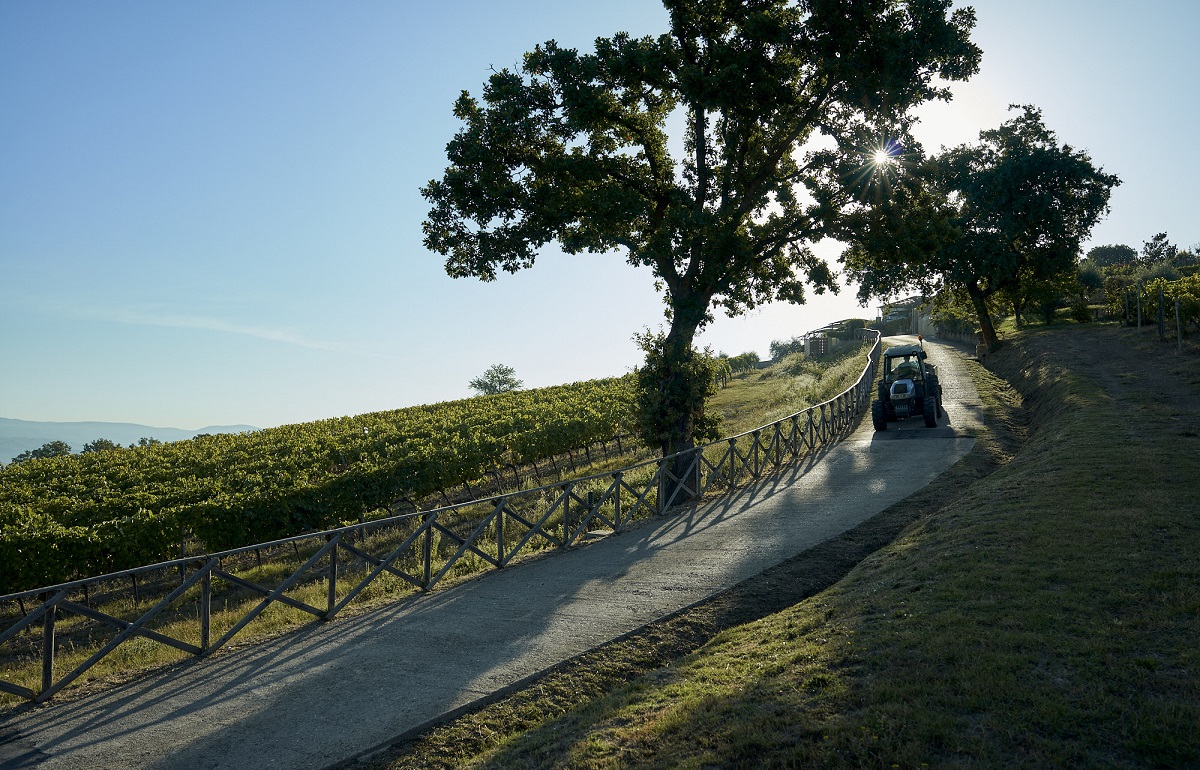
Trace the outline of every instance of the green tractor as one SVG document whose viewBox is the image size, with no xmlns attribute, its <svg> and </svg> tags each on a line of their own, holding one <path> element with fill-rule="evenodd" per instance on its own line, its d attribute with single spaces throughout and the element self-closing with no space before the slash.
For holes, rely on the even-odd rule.
<svg viewBox="0 0 1200 770">
<path fill-rule="evenodd" d="M 927 428 L 937 427 L 937 418 L 944 414 L 942 407 L 942 393 L 935 366 L 926 360 L 928 355 L 924 349 L 922 344 L 894 346 L 884 351 L 883 364 L 883 377 L 877 387 L 878 398 L 872 402 L 872 421 L 876 431 L 887 430 L 887 422 L 921 415 L 924 419 L 924 423 Z"/>
</svg>

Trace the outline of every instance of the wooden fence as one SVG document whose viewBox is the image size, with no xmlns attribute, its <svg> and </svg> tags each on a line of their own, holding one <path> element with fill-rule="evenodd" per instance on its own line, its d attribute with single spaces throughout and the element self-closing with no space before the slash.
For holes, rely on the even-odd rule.
<svg viewBox="0 0 1200 770">
<path fill-rule="evenodd" d="M 815 453 L 846 435 L 870 404 L 881 346 L 877 332 L 859 381 L 833 399 L 757 429 L 675 455 L 561 483 L 221 552 L 186 558 L 0 597 L 1 621 L 0 648 L 11 647 L 5 658 L 30 670 L 29 660 L 40 657 L 40 682 L 0 680 L 0 691 L 36 702 L 45 702 L 133 638 L 150 640 L 191 656 L 205 657 L 222 648 L 273 605 L 284 605 L 326 622 L 386 581 L 389 590 L 428 591 L 449 575 L 503 568 L 520 556 L 539 550 L 568 548 L 592 536 L 620 531 L 633 521 L 734 488 Z M 145 600 L 105 602 L 105 587 L 141 578 Z M 94 652 L 75 655 L 67 673 L 57 671 L 64 648 L 77 649 L 76 638 L 86 638 Z M 282 574 L 271 555 L 285 554 L 291 561 Z M 237 606 L 236 613 L 220 612 L 221 627 L 214 627 L 216 608 Z M 106 629 L 107 637 L 96 643 L 96 629 Z M 87 620 L 92 624 L 85 634 L 78 626 Z"/>
</svg>

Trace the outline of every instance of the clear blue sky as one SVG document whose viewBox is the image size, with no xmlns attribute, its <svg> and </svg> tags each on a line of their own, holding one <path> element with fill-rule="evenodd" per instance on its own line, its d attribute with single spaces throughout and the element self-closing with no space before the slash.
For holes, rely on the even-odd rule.
<svg viewBox="0 0 1200 770">
<path fill-rule="evenodd" d="M 523 52 L 547 38 L 585 49 L 597 35 L 659 33 L 665 29 L 665 11 L 651 0 L 465 2 L 106 2 L 7 0 L 0 4 L 0 416 L 20 419 L 125 421 L 186 428 L 238 423 L 269 426 L 468 396 L 467 382 L 494 362 L 510 364 L 530 387 L 624 373 L 639 362 L 631 334 L 662 322 L 661 302 L 646 271 L 632 269 L 619 254 L 567 257 L 549 250 L 534 269 L 488 284 L 445 277 L 440 258 L 422 248 L 420 224 L 428 208 L 417 189 L 445 168 L 444 147 L 457 128 L 450 105 L 462 88 L 477 93 L 491 68 L 515 65 Z M 1135 3 L 1086 0 L 982 0 L 975 39 L 985 53 L 981 72 L 950 105 L 924 109 L 921 136 L 929 149 L 969 141 L 1005 119 L 1009 102 L 1041 106 L 1048 126 L 1124 181 L 1090 243 L 1140 244 L 1161 230 L 1182 247 L 1199 242 L 1196 127 L 1200 122 L 1194 48 L 1200 5 L 1190 0 Z M 851 291 L 801 307 L 768 307 L 740 320 L 719 319 L 700 341 L 735 355 L 848 316 L 874 316 L 875 308 L 859 308 Z M 836 258 L 837 244 L 823 244 L 819 253 Z"/>
</svg>

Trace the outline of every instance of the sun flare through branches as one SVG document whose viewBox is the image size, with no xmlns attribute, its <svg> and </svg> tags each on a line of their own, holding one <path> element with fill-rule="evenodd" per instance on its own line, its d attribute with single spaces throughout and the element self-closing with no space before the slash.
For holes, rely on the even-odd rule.
<svg viewBox="0 0 1200 770">
<path fill-rule="evenodd" d="M 905 162 L 905 150 L 896 139 L 885 139 L 880 141 L 861 146 L 859 152 L 862 159 L 861 165 L 857 166 L 850 175 L 849 181 L 861 203 L 871 198 L 878 202 L 890 196 L 890 192 L 899 181 L 901 171 Z"/>
</svg>

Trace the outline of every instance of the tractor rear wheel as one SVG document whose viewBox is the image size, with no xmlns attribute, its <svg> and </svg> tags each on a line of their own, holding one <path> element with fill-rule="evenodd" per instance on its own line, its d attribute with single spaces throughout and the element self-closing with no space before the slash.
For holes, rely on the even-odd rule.
<svg viewBox="0 0 1200 770">
<path fill-rule="evenodd" d="M 923 405 L 923 412 L 925 427 L 930 428 L 936 427 L 937 423 L 937 402 L 935 396 L 929 395 L 924 398 Z"/>
</svg>

